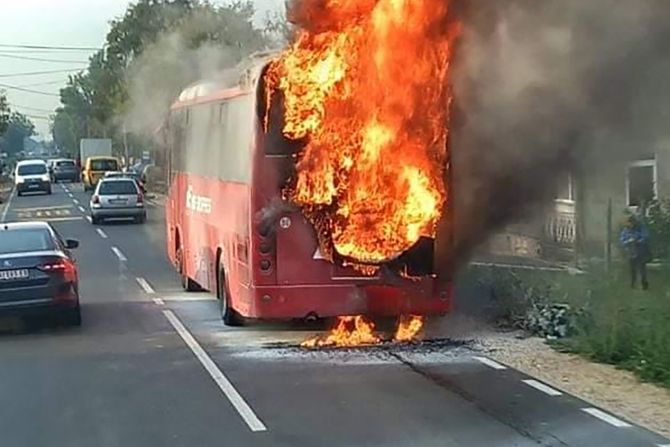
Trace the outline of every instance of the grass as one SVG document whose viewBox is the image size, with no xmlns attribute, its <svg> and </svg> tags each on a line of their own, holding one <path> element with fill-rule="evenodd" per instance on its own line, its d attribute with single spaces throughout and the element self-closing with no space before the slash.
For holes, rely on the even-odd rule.
<svg viewBox="0 0 670 447">
<path fill-rule="evenodd" d="M 556 348 L 582 355 L 597 361 L 633 371 L 643 380 L 658 383 L 670 388 L 670 269 L 649 271 L 650 290 L 631 289 L 626 271 L 622 268 L 612 273 L 597 271 L 582 275 L 525 273 L 513 275 L 511 282 L 517 295 L 523 294 L 521 301 L 527 302 L 529 295 L 542 295 L 534 298 L 547 302 L 568 303 L 573 311 L 570 336 L 553 344 Z M 502 287 L 509 289 L 509 284 Z"/>
</svg>

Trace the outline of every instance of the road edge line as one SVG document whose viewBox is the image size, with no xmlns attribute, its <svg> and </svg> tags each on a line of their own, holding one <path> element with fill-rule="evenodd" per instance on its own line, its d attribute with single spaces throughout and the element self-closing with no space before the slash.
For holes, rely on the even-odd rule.
<svg viewBox="0 0 670 447">
<path fill-rule="evenodd" d="M 185 327 L 176 315 L 170 309 L 161 311 L 178 334 L 193 353 L 233 406 L 252 432 L 258 432 L 267 431 L 267 428 L 244 399 L 193 336 Z"/>
<path fill-rule="evenodd" d="M 6 221 L 6 217 L 10 207 L 15 194 L 15 190 L 16 190 L 13 186 L 10 194 L 0 217 L 0 222 L 4 223 Z"/>
<path fill-rule="evenodd" d="M 580 409 L 584 412 L 594 417 L 615 427 L 620 428 L 627 428 L 632 427 L 632 425 L 609 414 L 597 408 L 593 407 L 588 407 Z"/>
<path fill-rule="evenodd" d="M 475 356 L 474 359 L 487 366 L 496 370 L 505 370 L 508 368 L 507 367 L 496 362 L 488 358 L 479 356 Z"/>
<path fill-rule="evenodd" d="M 553 397 L 562 396 L 563 393 L 537 380 L 533 379 L 522 380 L 522 382 L 531 387 L 548 395 Z"/>
</svg>

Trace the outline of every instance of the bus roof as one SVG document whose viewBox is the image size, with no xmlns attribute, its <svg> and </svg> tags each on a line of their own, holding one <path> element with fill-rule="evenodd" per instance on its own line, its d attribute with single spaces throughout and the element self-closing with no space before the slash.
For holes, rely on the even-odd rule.
<svg viewBox="0 0 670 447">
<path fill-rule="evenodd" d="M 278 56 L 280 50 L 273 50 L 252 54 L 233 68 L 225 70 L 215 77 L 198 81 L 184 89 L 170 108 L 173 110 L 209 102 L 231 98 L 249 93 L 254 90 L 263 69 L 269 61 Z"/>
</svg>

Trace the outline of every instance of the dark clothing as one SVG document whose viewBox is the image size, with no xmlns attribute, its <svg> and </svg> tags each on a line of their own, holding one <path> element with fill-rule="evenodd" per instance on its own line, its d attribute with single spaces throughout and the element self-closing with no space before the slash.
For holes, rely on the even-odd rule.
<svg viewBox="0 0 670 447">
<path fill-rule="evenodd" d="M 638 273 L 640 274 L 641 284 L 643 289 L 647 290 L 649 286 L 647 278 L 647 273 L 646 262 L 641 259 L 637 259 L 631 258 L 629 261 L 630 265 L 631 279 L 631 286 L 632 288 L 636 287 Z"/>
<path fill-rule="evenodd" d="M 649 237 L 647 229 L 642 225 L 637 225 L 631 228 L 624 228 L 620 235 L 620 242 L 629 260 L 631 276 L 631 287 L 635 287 L 637 282 L 638 272 L 640 277 L 642 286 L 645 291 L 648 287 L 646 264 L 650 261 L 652 256 L 649 244 Z"/>
</svg>

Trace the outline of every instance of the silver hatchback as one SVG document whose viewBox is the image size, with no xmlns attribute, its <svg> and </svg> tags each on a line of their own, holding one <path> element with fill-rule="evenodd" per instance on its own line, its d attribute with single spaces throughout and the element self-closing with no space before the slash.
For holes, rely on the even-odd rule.
<svg viewBox="0 0 670 447">
<path fill-rule="evenodd" d="M 112 177 L 101 179 L 98 183 L 90 202 L 91 220 L 93 224 L 97 224 L 106 219 L 119 218 L 131 218 L 140 223 L 146 222 L 146 211 L 144 203 L 144 197 L 142 192 L 135 181 L 130 178 Z"/>
</svg>

